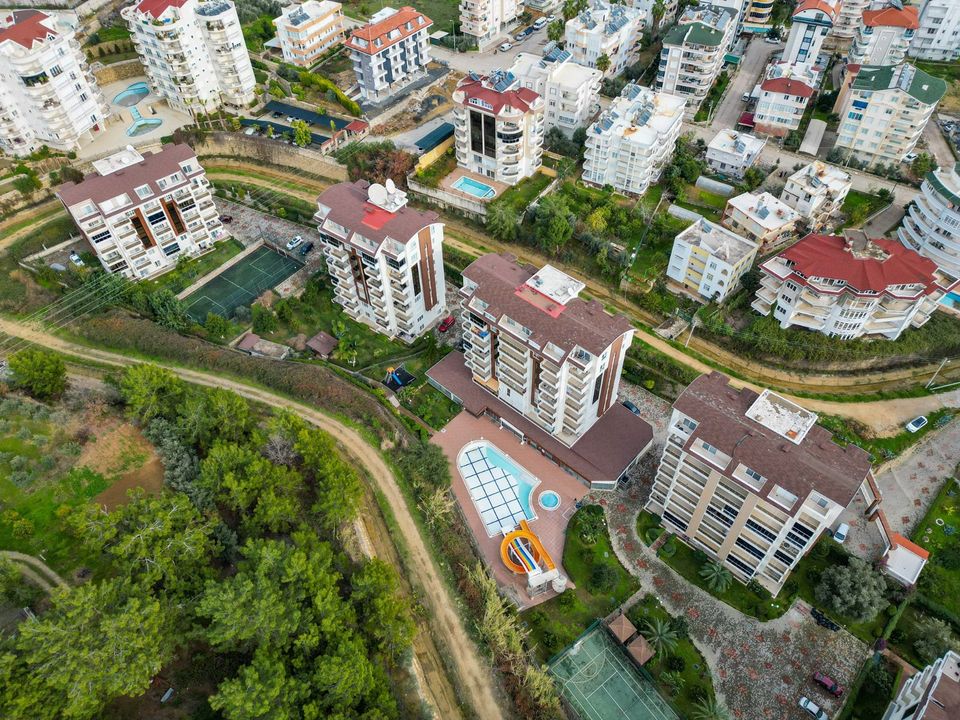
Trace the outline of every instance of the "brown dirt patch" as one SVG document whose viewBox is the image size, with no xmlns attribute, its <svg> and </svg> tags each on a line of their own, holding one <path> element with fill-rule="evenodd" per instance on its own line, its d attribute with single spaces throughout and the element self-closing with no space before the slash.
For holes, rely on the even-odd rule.
<svg viewBox="0 0 960 720">
<path fill-rule="evenodd" d="M 94 500 L 110 511 L 128 501 L 128 490 L 135 488 L 141 488 L 149 495 L 158 495 L 163 487 L 164 475 L 164 468 L 159 458 L 153 455 L 140 467 L 125 473 L 112 485 L 95 497 Z"/>
<path fill-rule="evenodd" d="M 126 502 L 128 491 L 133 488 L 142 488 L 149 494 L 158 495 L 163 485 L 164 468 L 153 447 L 136 427 L 128 423 L 100 417 L 98 421 L 91 417 L 91 431 L 95 439 L 86 444 L 78 461 L 78 466 L 86 466 L 110 479 L 114 480 L 113 484 L 93 499 L 110 510 Z"/>
</svg>

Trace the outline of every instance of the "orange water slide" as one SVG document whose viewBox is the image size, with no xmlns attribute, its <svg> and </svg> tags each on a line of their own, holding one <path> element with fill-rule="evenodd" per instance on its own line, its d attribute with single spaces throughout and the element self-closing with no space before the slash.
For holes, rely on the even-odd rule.
<svg viewBox="0 0 960 720">
<path fill-rule="evenodd" d="M 517 574 L 525 574 L 529 573 L 529 568 L 511 555 L 511 545 L 518 540 L 526 541 L 529 546 L 529 550 L 537 564 L 547 571 L 555 571 L 556 567 L 551 557 L 542 544 L 538 536 L 530 530 L 527 521 L 523 520 L 520 524 L 520 529 L 508 533 L 501 542 L 500 551 L 502 561 L 510 570 Z"/>
</svg>

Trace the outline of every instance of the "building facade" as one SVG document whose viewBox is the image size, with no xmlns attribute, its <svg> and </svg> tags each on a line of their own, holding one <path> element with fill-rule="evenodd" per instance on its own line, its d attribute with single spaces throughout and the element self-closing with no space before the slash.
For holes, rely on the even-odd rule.
<svg viewBox="0 0 960 720">
<path fill-rule="evenodd" d="M 746 0 L 743 12 L 743 20 L 742 27 L 744 32 L 751 33 L 759 33 L 763 34 L 769 32 L 772 26 L 771 17 L 774 3 L 770 0 Z"/>
<path fill-rule="evenodd" d="M 471 73 L 460 81 L 452 96 L 454 107 L 455 146 L 458 165 L 472 172 L 512 185 L 536 172 L 542 163 L 542 149 L 545 132 L 544 99 L 527 87 L 520 87 L 515 76 L 511 72 L 496 71 L 487 77 Z"/>
<path fill-rule="evenodd" d="M 918 673 L 908 678 L 903 684 L 883 716 L 883 720 L 946 720 L 960 716 L 960 654 L 949 649 L 944 655 Z"/>
<path fill-rule="evenodd" d="M 868 65 L 898 65 L 903 61 L 919 27 L 918 8 L 911 6 L 904 6 L 900 0 L 883 0 L 871 4 L 870 9 L 864 10 L 848 56 L 848 61 L 855 64 Z"/>
<path fill-rule="evenodd" d="M 803 218 L 811 231 L 820 231 L 830 223 L 833 216 L 838 213 L 851 187 L 851 175 L 837 167 L 817 160 L 793 173 L 788 179 L 780 196 L 780 200 L 793 209 Z"/>
<path fill-rule="evenodd" d="M 725 208 L 722 220 L 723 225 L 760 246 L 759 254 L 764 255 L 794 238 L 797 223 L 800 218 L 799 214 L 789 206 L 768 192 L 753 193 L 747 192 L 729 199 Z"/>
<path fill-rule="evenodd" d="M 127 21 L 134 45 L 154 93 L 164 98 L 171 107 L 187 113 L 210 112 L 225 106 L 236 109 L 246 108 L 254 102 L 256 82 L 234 3 L 229 0 L 143 0 L 121 10 L 121 16 Z"/>
<path fill-rule="evenodd" d="M 734 390 L 726 377 L 716 372 L 698 377 L 675 401 L 669 424 L 668 436 L 646 509 L 661 516 L 664 527 L 730 570 L 741 583 L 756 580 L 776 596 L 795 566 L 870 480 L 870 455 L 852 443 L 843 448 L 832 441 L 831 433 L 816 424 L 817 415 L 770 391 L 758 395 L 748 388 Z"/>
<path fill-rule="evenodd" d="M 519 86 L 532 90 L 543 98 L 545 127 L 547 131 L 556 127 L 569 137 L 579 128 L 587 126 L 595 111 L 602 78 L 601 71 L 576 64 L 569 53 L 554 46 L 549 48 L 543 56 L 524 53 L 518 54 L 510 71 L 517 79 Z"/>
<path fill-rule="evenodd" d="M 460 30 L 463 34 L 475 37 L 479 50 L 485 50 L 497 42 L 510 25 L 516 21 L 523 9 L 523 3 L 516 0 L 461 0 L 459 5 L 460 17 Z"/>
<path fill-rule="evenodd" d="M 109 110 L 71 28 L 57 24 L 55 17 L 36 10 L 15 10 L 0 20 L 0 150 L 13 155 L 28 155 L 44 145 L 63 151 L 77 150 L 82 141 L 89 140 L 100 127 Z"/>
<path fill-rule="evenodd" d="M 612 77 L 621 73 L 634 59 L 634 49 L 639 40 L 643 25 L 640 11 L 632 7 L 618 4 L 609 4 L 603 0 L 595 0 L 588 8 L 569 20 L 565 26 L 565 48 L 571 55 L 574 62 L 589 68 L 596 68 L 598 59 L 606 56 L 610 66 L 603 72 L 605 77 Z"/>
<path fill-rule="evenodd" d="M 334 291 L 334 300 L 348 316 L 389 337 L 411 342 L 442 319 L 445 313 L 445 281 L 442 256 L 444 226 L 436 213 L 418 211 L 408 207 L 406 194 L 388 181 L 386 187 L 361 180 L 352 183 L 340 183 L 325 190 L 317 199 L 318 210 L 314 217 L 322 241 L 321 245 Z"/>
<path fill-rule="evenodd" d="M 845 42 L 851 42 L 856 33 L 861 21 L 863 11 L 868 8 L 872 0 L 841 0 L 834 25 L 829 36 Z"/>
<path fill-rule="evenodd" d="M 773 317 L 785 328 L 797 326 L 844 339 L 864 337 L 895 339 L 909 327 L 922 327 L 936 308 L 943 295 L 956 285 L 956 279 L 939 270 L 934 262 L 905 247 L 895 240 L 867 238 L 864 232 L 847 230 L 844 236 L 810 234 L 783 252 L 761 264 L 762 282 L 752 306 L 759 314 L 768 315 L 773 309 Z"/>
<path fill-rule="evenodd" d="M 706 158 L 708 166 L 716 172 L 730 178 L 742 179 L 747 170 L 756 163 L 765 144 L 765 140 L 748 134 L 732 130 L 724 129 L 719 132 L 710 142 L 707 147 Z"/>
<path fill-rule="evenodd" d="M 332 0 L 308 0 L 302 4 L 288 6 L 274 22 L 284 60 L 289 63 L 302 67 L 308 68 L 315 64 L 323 53 L 342 42 L 345 38 L 342 8 L 341 4 Z"/>
<path fill-rule="evenodd" d="M 840 124 L 835 147 L 868 163 L 901 163 L 905 155 L 914 149 L 926 125 L 946 91 L 946 81 L 931 76 L 910 64 L 904 64 L 897 66 L 861 66 L 850 84 L 849 90 L 840 109 Z"/>
<path fill-rule="evenodd" d="M 716 224 L 700 219 L 684 230 L 675 238 L 667 270 L 668 277 L 708 302 L 722 302 L 739 287 L 742 275 L 750 269 L 756 257 L 758 245 Z"/>
<path fill-rule="evenodd" d="M 783 138 L 791 132 L 798 130 L 805 110 L 819 84 L 820 74 L 818 67 L 809 62 L 789 64 L 773 63 L 767 67 L 764 79 L 759 86 L 759 96 L 754 111 L 755 132 Z"/>
<path fill-rule="evenodd" d="M 937 169 L 927 175 L 921 186 L 921 192 L 910 206 L 898 232 L 898 238 L 903 244 L 935 262 L 945 272 L 960 278 L 960 164 L 952 167 Z"/>
<path fill-rule="evenodd" d="M 393 95 L 425 75 L 430 61 L 428 31 L 434 22 L 412 7 L 404 6 L 398 10 L 390 7 L 384 8 L 373 15 L 368 24 L 353 30 L 345 45 L 349 50 L 362 98 L 369 103 L 382 104 Z"/>
<path fill-rule="evenodd" d="M 960 5 L 953 0 L 924 0 L 920 9 L 919 27 L 913 38 L 909 52 L 909 56 L 922 60 L 948 62 L 960 58 Z"/>
<path fill-rule="evenodd" d="M 816 63 L 824 41 L 834 26 L 838 13 L 840 0 L 802 0 L 796 7 L 792 16 L 792 24 L 780 61 L 786 64 L 801 63 Z"/>
<path fill-rule="evenodd" d="M 203 169 L 192 149 L 186 144 L 170 144 L 154 154 L 141 155 L 130 147 L 94 163 L 95 172 L 79 183 L 70 182 L 60 186 L 56 193 L 107 272 L 120 274 L 131 279 L 145 279 L 174 268 L 181 257 L 193 256 L 211 248 L 216 241 L 226 236 Z"/>
<path fill-rule="evenodd" d="M 633 195 L 643 194 L 659 177 L 661 172 L 672 156 L 682 129 L 685 103 L 684 98 L 664 93 L 657 93 L 648 88 L 629 83 L 619 96 L 588 129 L 585 147 L 583 182 L 598 186 L 610 185 L 620 192 Z"/>
</svg>

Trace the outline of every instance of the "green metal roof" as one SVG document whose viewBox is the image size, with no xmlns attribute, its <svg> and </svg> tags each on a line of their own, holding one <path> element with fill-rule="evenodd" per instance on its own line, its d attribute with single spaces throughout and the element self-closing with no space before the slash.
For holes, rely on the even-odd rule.
<svg viewBox="0 0 960 720">
<path fill-rule="evenodd" d="M 700 22 L 674 25 L 663 38 L 663 45 L 681 45 L 685 43 L 709 46 L 718 46 L 723 41 L 724 32 Z"/>
<path fill-rule="evenodd" d="M 945 186 L 935 173 L 937 171 L 932 171 L 927 174 L 925 179 L 934 187 L 937 192 L 952 202 L 956 207 L 960 207 L 960 196 Z M 955 165 L 955 171 L 960 175 L 960 162 Z"/>
<path fill-rule="evenodd" d="M 920 102 L 928 105 L 935 104 L 940 101 L 946 92 L 947 86 L 944 80 L 930 75 L 910 64 L 905 64 L 900 66 L 862 66 L 856 76 L 852 85 L 852 89 L 871 91 L 881 91 L 899 87 Z M 900 80 L 904 73 L 912 70 L 912 76 L 906 86 Z"/>
</svg>

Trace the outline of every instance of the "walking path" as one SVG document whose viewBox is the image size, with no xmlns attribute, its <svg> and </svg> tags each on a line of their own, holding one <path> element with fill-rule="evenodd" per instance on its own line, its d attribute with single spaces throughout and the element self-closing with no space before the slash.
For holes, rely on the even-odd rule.
<svg viewBox="0 0 960 720">
<path fill-rule="evenodd" d="M 12 560 L 22 574 L 48 593 L 52 592 L 57 586 L 68 587 L 68 583 L 40 559 L 31 555 L 9 550 L 0 550 L 0 556 Z"/>
</svg>

